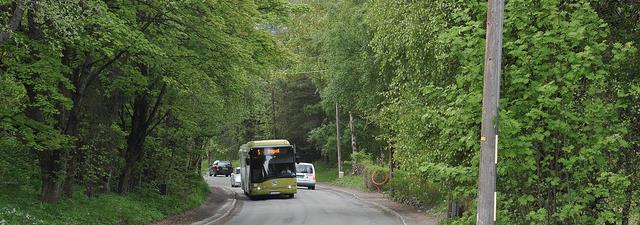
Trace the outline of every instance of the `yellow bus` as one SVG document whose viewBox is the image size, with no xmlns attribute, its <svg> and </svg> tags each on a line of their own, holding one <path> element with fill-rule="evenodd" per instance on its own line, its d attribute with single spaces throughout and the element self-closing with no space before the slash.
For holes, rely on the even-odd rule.
<svg viewBox="0 0 640 225">
<path fill-rule="evenodd" d="M 279 196 L 284 195 L 292 199 L 297 192 L 297 188 L 295 166 L 296 158 L 294 146 L 290 144 L 287 140 L 262 140 L 260 141 L 251 141 L 241 146 L 239 152 L 241 167 L 241 185 L 244 193 L 252 199 L 258 196 Z"/>
</svg>

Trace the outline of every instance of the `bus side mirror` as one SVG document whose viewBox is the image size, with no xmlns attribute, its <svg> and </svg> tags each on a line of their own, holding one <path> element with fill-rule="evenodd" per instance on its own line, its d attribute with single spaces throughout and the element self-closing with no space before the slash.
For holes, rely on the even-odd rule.
<svg viewBox="0 0 640 225">
<path fill-rule="evenodd" d="M 300 163 L 300 158 L 297 154 L 295 157 L 295 161 L 297 165 L 298 164 Z"/>
</svg>

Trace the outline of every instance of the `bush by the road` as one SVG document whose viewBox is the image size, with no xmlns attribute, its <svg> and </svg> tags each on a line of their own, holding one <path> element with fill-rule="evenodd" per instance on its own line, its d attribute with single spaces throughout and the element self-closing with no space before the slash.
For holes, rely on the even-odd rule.
<svg viewBox="0 0 640 225">
<path fill-rule="evenodd" d="M 427 181 L 419 179 L 414 175 L 412 175 L 408 172 L 401 170 L 396 170 L 387 187 L 388 192 L 390 197 L 394 200 L 401 203 L 421 208 L 431 208 L 439 204 L 443 198 L 441 194 L 435 186 L 435 185 Z"/>
</svg>

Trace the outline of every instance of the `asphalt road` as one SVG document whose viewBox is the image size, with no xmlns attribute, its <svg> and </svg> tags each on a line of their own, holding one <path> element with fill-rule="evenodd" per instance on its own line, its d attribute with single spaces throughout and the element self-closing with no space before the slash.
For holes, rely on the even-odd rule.
<svg viewBox="0 0 640 225">
<path fill-rule="evenodd" d="M 361 201 L 350 195 L 319 186 L 314 190 L 309 190 L 305 188 L 299 188 L 297 193 L 294 199 L 276 198 L 270 198 L 262 200 L 250 200 L 245 196 L 240 188 L 231 188 L 230 183 L 230 178 L 226 177 L 206 177 L 207 181 L 211 185 L 221 186 L 230 188 L 238 193 L 237 206 L 231 213 L 222 223 L 225 225 L 248 225 L 252 224 L 267 225 L 396 225 L 403 225 L 402 221 L 396 216 L 377 207 Z"/>
</svg>

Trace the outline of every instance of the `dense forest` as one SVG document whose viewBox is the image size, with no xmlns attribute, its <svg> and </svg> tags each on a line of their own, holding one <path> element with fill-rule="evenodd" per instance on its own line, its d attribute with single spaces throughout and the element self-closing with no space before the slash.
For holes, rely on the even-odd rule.
<svg viewBox="0 0 640 225">
<path fill-rule="evenodd" d="M 36 192 L 40 201 L 53 204 L 80 194 L 92 197 L 113 193 L 117 195 L 154 190 L 166 185 L 172 194 L 186 196 L 199 186 L 202 162 L 216 158 L 236 159 L 238 147 L 249 140 L 283 138 L 295 143 L 302 160 L 336 166 L 336 116 L 344 162 L 353 164 L 363 156 L 379 166 L 393 164 L 394 174 L 388 190 L 396 200 L 415 204 L 444 200 L 457 209 L 444 224 L 475 224 L 475 205 L 479 160 L 486 8 L 486 1 L 328 0 L 157 1 L 47 0 L 5 0 L 0 2 L 0 193 L 19 191 Z M 497 212 L 498 224 L 627 224 L 640 213 L 640 89 L 640 4 L 634 1 L 552 0 L 507 0 L 505 6 L 502 77 L 500 99 Z"/>
</svg>

